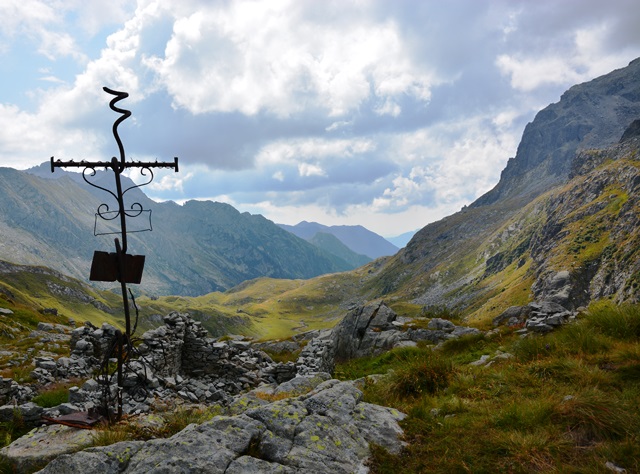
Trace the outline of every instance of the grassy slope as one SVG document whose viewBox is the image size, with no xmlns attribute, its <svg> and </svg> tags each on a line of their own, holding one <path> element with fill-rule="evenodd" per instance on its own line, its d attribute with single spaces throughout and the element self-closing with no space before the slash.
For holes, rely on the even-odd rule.
<svg viewBox="0 0 640 474">
<path fill-rule="evenodd" d="M 121 297 L 113 293 L 96 291 L 76 280 L 42 268 L 42 272 L 33 272 L 28 270 L 11 273 L 2 273 L 0 281 L 0 294 L 6 303 L 0 301 L 0 305 L 16 304 L 31 308 L 35 311 L 46 308 L 56 308 L 62 322 L 67 323 L 70 318 L 80 324 L 85 321 L 90 321 L 96 325 L 100 325 L 104 322 L 123 328 L 123 316 L 119 315 L 117 309 L 122 303 Z M 107 313 L 88 301 L 94 300 L 97 304 L 105 307 L 116 308 L 113 314 Z M 51 289 L 53 285 L 64 289 L 69 294 L 57 293 Z M 32 267 L 22 267 L 27 269 Z"/>
<path fill-rule="evenodd" d="M 611 462 L 632 472 L 640 472 L 640 307 L 618 307 L 599 304 L 577 322 L 549 335 L 523 339 L 508 331 L 490 336 L 476 336 L 449 342 L 435 352 L 428 347 L 396 350 L 376 358 L 360 359 L 338 367 L 336 372 L 340 378 L 351 379 L 375 373 L 388 373 L 386 377 L 366 384 L 365 399 L 370 402 L 395 407 L 409 415 L 402 423 L 408 445 L 404 453 L 395 457 L 375 447 L 372 473 L 397 473 L 399 465 L 405 473 L 500 472 L 574 472 L 589 473 L 606 472 L 605 463 Z M 485 354 L 495 356 L 499 351 L 510 353 L 514 357 L 495 360 L 490 366 L 473 366 L 469 364 Z"/>
<path fill-rule="evenodd" d="M 357 296 L 361 279 L 365 278 L 369 271 L 363 267 L 355 271 L 326 275 L 309 280 L 283 280 L 268 278 L 261 278 L 246 282 L 224 293 L 217 292 L 198 297 L 162 297 L 155 299 L 141 298 L 137 301 L 146 313 L 165 314 L 171 310 L 194 313 L 215 336 L 224 335 L 226 330 L 264 339 L 285 338 L 302 331 L 332 327 L 345 313 L 350 305 L 365 302 Z M 214 327 L 214 321 L 227 321 L 218 327 Z"/>
</svg>

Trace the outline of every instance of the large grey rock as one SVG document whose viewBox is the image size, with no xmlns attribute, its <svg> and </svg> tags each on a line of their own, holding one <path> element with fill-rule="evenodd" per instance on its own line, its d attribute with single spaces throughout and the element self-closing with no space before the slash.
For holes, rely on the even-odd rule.
<svg viewBox="0 0 640 474">
<path fill-rule="evenodd" d="M 284 466 L 280 464 L 274 463 L 248 456 L 242 456 L 234 460 L 229 466 L 225 472 L 225 474 L 293 474 L 297 472 L 295 469 Z"/>
<path fill-rule="evenodd" d="M 321 339 L 314 339 L 302 352 L 297 364 L 299 373 L 303 372 L 302 366 L 313 364 L 314 359 L 323 369 L 332 371 L 336 361 L 341 361 L 362 357 L 379 355 L 394 348 L 411 346 L 420 341 L 428 341 L 435 344 L 450 339 L 480 333 L 478 329 L 461 326 L 456 326 L 453 322 L 439 318 L 434 318 L 429 321 L 427 329 L 404 329 L 404 324 L 398 324 L 396 313 L 383 302 L 378 302 L 355 308 L 348 313 L 338 325 L 333 329 L 328 337 Z"/>
<path fill-rule="evenodd" d="M 525 323 L 527 318 L 531 313 L 532 309 L 528 306 L 511 306 L 498 316 L 493 319 L 493 325 L 498 326 L 504 324 L 511 326 L 517 326 Z"/>
<path fill-rule="evenodd" d="M 161 473 L 192 472 L 224 473 L 228 465 L 242 453 L 247 451 L 252 440 L 257 439 L 265 429 L 263 425 L 243 415 L 233 417 L 217 417 L 212 420 L 201 425 L 191 425 L 169 439 L 163 439 L 151 440 L 132 456 L 125 472 L 145 474 L 151 472 Z"/>
<path fill-rule="evenodd" d="M 358 307 L 349 312 L 333 330 L 332 337 L 334 344 L 334 354 L 335 360 L 344 360 L 371 355 L 376 355 L 391 349 L 401 338 L 399 333 L 392 324 L 397 316 L 384 302 L 380 302 Z M 387 331 L 392 328 L 391 332 Z"/>
<path fill-rule="evenodd" d="M 524 325 L 526 329 L 536 332 L 550 332 L 555 328 L 564 324 L 575 317 L 575 313 L 566 309 L 566 308 L 555 301 L 551 300 L 544 300 L 530 303 L 526 306 L 512 306 L 506 310 L 493 320 L 494 327 L 505 323 L 510 326 Z M 561 275 L 560 280 L 564 279 L 567 275 Z"/>
</svg>

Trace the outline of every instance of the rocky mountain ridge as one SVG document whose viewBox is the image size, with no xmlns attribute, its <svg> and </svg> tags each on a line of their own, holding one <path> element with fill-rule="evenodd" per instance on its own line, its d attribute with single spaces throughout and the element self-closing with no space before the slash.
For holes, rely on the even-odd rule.
<svg viewBox="0 0 640 474">
<path fill-rule="evenodd" d="M 502 173 L 499 183 L 490 191 L 475 201 L 471 206 L 478 207 L 519 196 L 529 200 L 552 187 L 561 183 L 569 177 L 572 162 L 576 153 L 582 150 L 605 147 L 616 144 L 629 125 L 639 117 L 640 91 L 640 57 L 630 62 L 628 66 L 581 84 L 575 85 L 563 93 L 559 101 L 550 105 L 538 112 L 533 121 L 526 126 L 515 157 L 510 159 Z"/>
</svg>

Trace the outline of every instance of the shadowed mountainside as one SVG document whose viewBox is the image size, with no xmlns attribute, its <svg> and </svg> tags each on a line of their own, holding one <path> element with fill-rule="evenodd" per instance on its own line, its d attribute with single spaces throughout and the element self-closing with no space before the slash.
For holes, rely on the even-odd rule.
<svg viewBox="0 0 640 474">
<path fill-rule="evenodd" d="M 181 206 L 172 202 L 156 203 L 136 189 L 125 195 L 127 207 L 135 200 L 152 213 L 128 221 L 129 230 L 147 228 L 150 215 L 153 232 L 129 233 L 129 253 L 147 255 L 147 261 L 141 291 L 152 294 L 197 295 L 233 287 L 242 281 L 263 276 L 278 278 L 309 278 L 322 274 L 353 269 L 354 265 L 293 235 L 261 216 L 241 213 L 228 204 L 209 202 L 190 201 Z M 93 236 L 95 211 L 105 201 L 112 211 L 118 207 L 108 194 L 92 188 L 70 173 L 58 173 L 58 179 L 44 179 L 32 174 L 8 168 L 0 168 L 0 225 L 2 236 L 0 259 L 22 264 L 48 266 L 85 281 L 88 277 L 93 250 L 114 251 L 113 235 Z M 113 177 L 102 171 L 97 177 L 98 183 L 111 188 Z M 104 223 L 98 221 L 98 231 L 105 231 Z M 125 188 L 133 183 L 124 183 Z"/>
</svg>

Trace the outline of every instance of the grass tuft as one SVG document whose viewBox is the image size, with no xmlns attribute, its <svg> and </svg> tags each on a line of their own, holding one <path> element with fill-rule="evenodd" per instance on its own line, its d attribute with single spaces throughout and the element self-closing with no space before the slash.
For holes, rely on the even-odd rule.
<svg viewBox="0 0 640 474">
<path fill-rule="evenodd" d="M 69 387 L 76 384 L 74 383 L 65 383 L 63 384 L 57 384 L 48 388 L 35 397 L 34 397 L 32 401 L 43 408 L 49 408 L 54 407 L 63 403 L 67 403 L 69 400 Z"/>
<path fill-rule="evenodd" d="M 557 405 L 553 416 L 565 426 L 568 434 L 579 445 L 588 445 L 599 441 L 620 439 L 634 432 L 637 428 L 635 421 L 636 416 L 629 416 L 629 412 L 625 408 L 624 403 L 619 400 L 613 400 L 611 396 L 595 390 L 590 390 L 581 394 L 567 398 Z"/>
<path fill-rule="evenodd" d="M 448 385 L 454 370 L 451 360 L 435 352 L 424 352 L 424 357 L 411 360 L 392 374 L 389 380 L 389 389 L 394 393 L 401 398 L 421 396 L 427 394 L 434 394 L 445 389 Z"/>
<path fill-rule="evenodd" d="M 586 318 L 588 326 L 599 331 L 603 334 L 621 340 L 636 340 L 640 339 L 640 305 L 624 305 L 616 306 L 609 302 L 604 302 L 593 306 L 587 313 Z"/>
</svg>

